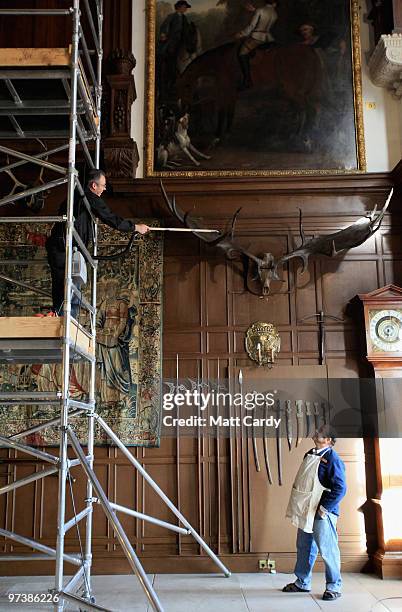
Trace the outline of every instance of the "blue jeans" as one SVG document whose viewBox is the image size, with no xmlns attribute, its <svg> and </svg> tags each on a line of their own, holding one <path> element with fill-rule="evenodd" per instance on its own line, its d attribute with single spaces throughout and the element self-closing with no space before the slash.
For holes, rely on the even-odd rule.
<svg viewBox="0 0 402 612">
<path fill-rule="evenodd" d="M 338 517 L 332 513 L 328 513 L 325 519 L 316 516 L 313 526 L 313 533 L 307 533 L 298 528 L 297 535 L 297 559 L 294 573 L 297 577 L 296 584 L 299 588 L 306 590 L 310 590 L 313 567 L 319 552 L 324 562 L 325 566 L 326 588 L 328 591 L 341 592 L 342 582 L 340 571 L 340 555 L 336 525 Z"/>
</svg>

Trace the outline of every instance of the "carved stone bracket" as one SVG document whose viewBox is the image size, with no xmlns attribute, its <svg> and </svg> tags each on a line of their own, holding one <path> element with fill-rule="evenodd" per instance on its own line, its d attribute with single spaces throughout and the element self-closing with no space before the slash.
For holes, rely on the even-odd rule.
<svg viewBox="0 0 402 612">
<path fill-rule="evenodd" d="M 378 42 L 374 51 L 369 61 L 369 67 L 371 79 L 375 85 L 386 88 L 392 92 L 393 96 L 399 99 L 402 97 L 402 34 L 394 34 L 390 35 L 382 35 Z"/>
<path fill-rule="evenodd" d="M 104 135 L 103 146 L 105 162 L 105 167 L 108 178 L 125 178 L 131 179 L 135 178 L 138 161 L 138 152 L 136 144 L 131 137 L 131 107 L 136 97 L 135 85 L 132 71 L 136 63 L 132 53 L 117 49 L 112 52 L 107 63 L 106 75 L 104 81 L 105 102 L 102 114 L 102 131 Z"/>
</svg>

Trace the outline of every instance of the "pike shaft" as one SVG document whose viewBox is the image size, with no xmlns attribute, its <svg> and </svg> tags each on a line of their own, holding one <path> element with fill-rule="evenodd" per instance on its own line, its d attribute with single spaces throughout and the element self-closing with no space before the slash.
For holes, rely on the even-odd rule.
<svg viewBox="0 0 402 612">
<path fill-rule="evenodd" d="M 165 231 L 180 232 L 213 233 L 219 233 L 219 230 L 211 229 L 193 229 L 185 228 L 163 227 L 151 227 L 150 226 L 149 231 L 160 231 L 164 232 Z"/>
</svg>

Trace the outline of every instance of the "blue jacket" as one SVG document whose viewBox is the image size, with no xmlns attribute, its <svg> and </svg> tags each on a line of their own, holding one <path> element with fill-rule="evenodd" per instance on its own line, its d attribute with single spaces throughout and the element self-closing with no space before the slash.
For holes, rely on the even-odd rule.
<svg viewBox="0 0 402 612">
<path fill-rule="evenodd" d="M 345 465 L 333 448 L 325 449 L 316 454 L 324 454 L 323 460 L 320 463 L 318 470 L 318 476 L 320 483 L 331 491 L 324 491 L 321 498 L 320 503 L 326 510 L 339 516 L 339 504 L 345 495 L 347 490 L 345 472 Z M 308 454 L 312 453 L 316 449 L 312 449 Z"/>
</svg>

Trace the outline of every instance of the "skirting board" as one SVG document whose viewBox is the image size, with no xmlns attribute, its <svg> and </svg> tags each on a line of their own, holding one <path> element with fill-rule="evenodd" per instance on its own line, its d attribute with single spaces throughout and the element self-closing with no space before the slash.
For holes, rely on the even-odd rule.
<svg viewBox="0 0 402 612">
<path fill-rule="evenodd" d="M 147 573 L 181 573 L 185 574 L 202 573 L 217 573 L 217 568 L 209 557 L 193 555 L 179 557 L 173 555 L 165 557 L 140 556 L 140 560 Z M 50 561 L 2 562 L 0 557 L 0 575 L 6 576 L 23 575 L 50 575 L 54 573 L 54 562 Z M 93 561 L 93 574 L 98 575 L 125 574 L 131 573 L 128 563 L 123 556 L 115 554 L 95 554 Z M 247 554 L 221 555 L 220 559 L 233 573 L 267 573 L 258 570 L 258 563 L 261 558 L 267 558 L 262 553 L 257 554 Z M 367 571 L 368 557 L 365 553 L 357 555 L 350 555 L 342 557 L 342 572 L 358 572 Z M 276 572 L 293 573 L 296 557 L 295 553 L 278 553 L 272 552 L 269 558 L 276 561 Z M 315 567 L 315 572 L 322 572 L 324 568 L 323 563 L 317 560 Z"/>
</svg>

